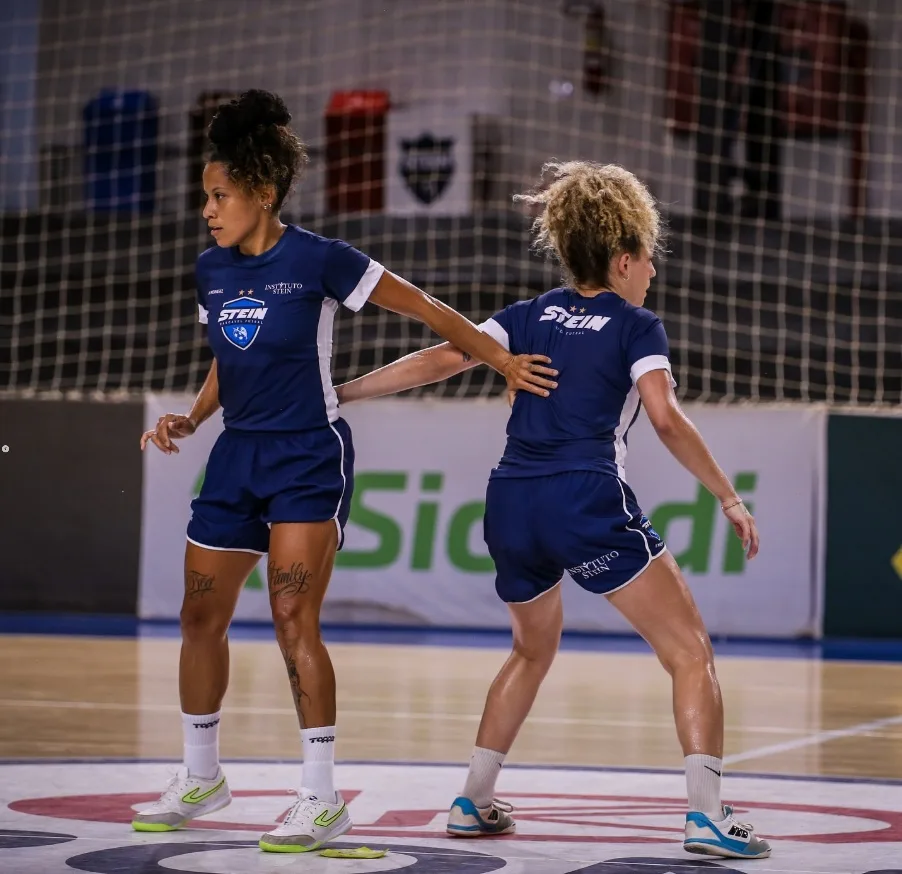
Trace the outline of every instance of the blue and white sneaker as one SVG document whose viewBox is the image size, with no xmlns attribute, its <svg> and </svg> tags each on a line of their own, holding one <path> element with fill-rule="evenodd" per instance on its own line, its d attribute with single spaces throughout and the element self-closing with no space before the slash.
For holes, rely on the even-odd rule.
<svg viewBox="0 0 902 874">
<path fill-rule="evenodd" d="M 513 833 L 517 827 L 511 815 L 512 805 L 495 799 L 487 808 L 477 808 L 469 798 L 459 797 L 454 800 L 450 810 L 446 831 L 451 836 L 472 838 Z"/>
<path fill-rule="evenodd" d="M 701 812 L 689 812 L 686 818 L 684 848 L 687 852 L 730 858 L 749 859 L 768 858 L 771 853 L 771 846 L 755 834 L 752 826 L 737 821 L 734 816 L 732 807 L 723 805 L 724 820 L 714 821 Z"/>
</svg>

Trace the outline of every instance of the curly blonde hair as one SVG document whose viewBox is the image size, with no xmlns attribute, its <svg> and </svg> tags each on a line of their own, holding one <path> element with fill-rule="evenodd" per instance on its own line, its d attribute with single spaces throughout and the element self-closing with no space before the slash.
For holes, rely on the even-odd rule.
<svg viewBox="0 0 902 874">
<path fill-rule="evenodd" d="M 659 252 L 662 223 L 654 199 L 646 187 L 633 173 L 616 164 L 603 165 L 587 162 L 549 162 L 543 166 L 543 175 L 552 174 L 554 180 L 545 188 L 535 193 L 515 195 L 514 200 L 542 210 L 533 223 L 535 248 L 557 258 L 564 268 L 568 283 L 577 287 L 594 288 L 608 286 L 610 260 L 624 251 L 638 257 L 643 249 L 651 256 Z"/>
</svg>

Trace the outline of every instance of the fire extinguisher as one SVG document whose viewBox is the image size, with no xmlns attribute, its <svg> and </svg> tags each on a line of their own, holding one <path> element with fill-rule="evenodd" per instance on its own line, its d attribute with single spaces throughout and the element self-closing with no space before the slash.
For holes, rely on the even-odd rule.
<svg viewBox="0 0 902 874">
<path fill-rule="evenodd" d="M 609 90 L 610 59 L 604 7 L 597 3 L 592 5 L 587 14 L 585 23 L 583 73 L 583 89 L 587 94 L 598 95 Z"/>
</svg>

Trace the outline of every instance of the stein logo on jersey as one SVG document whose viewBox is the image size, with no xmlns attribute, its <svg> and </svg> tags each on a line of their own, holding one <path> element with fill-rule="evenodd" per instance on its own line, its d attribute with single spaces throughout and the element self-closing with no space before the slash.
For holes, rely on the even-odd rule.
<svg viewBox="0 0 902 874">
<path fill-rule="evenodd" d="M 244 298 L 239 298 L 224 303 L 219 316 L 219 323 L 226 338 L 231 344 L 242 350 L 247 349 L 255 340 L 268 310 L 264 303 L 259 300 Z"/>
<path fill-rule="evenodd" d="M 561 306 L 552 305 L 545 308 L 543 313 L 538 321 L 555 321 L 568 329 L 590 329 L 599 332 L 611 319 L 607 316 L 574 314 Z"/>
</svg>

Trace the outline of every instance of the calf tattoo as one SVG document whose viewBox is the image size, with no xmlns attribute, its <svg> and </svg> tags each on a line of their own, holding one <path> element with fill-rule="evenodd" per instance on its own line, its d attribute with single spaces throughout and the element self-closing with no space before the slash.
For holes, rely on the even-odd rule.
<svg viewBox="0 0 902 874">
<path fill-rule="evenodd" d="M 301 562 L 295 562 L 287 570 L 271 560 L 268 565 L 268 576 L 269 588 L 271 596 L 277 598 L 287 598 L 306 593 L 309 589 L 312 572 L 308 571 Z"/>
<path fill-rule="evenodd" d="M 283 651 L 283 655 L 287 670 L 294 700 L 297 712 L 301 716 L 301 709 L 302 699 L 306 697 L 309 702 L 311 697 L 301 688 L 300 679 L 294 656 Z"/>
<path fill-rule="evenodd" d="M 214 577 L 210 575 L 206 575 L 194 570 L 188 570 L 186 576 L 186 597 L 189 599 L 195 599 L 202 598 L 205 594 L 214 592 Z"/>
</svg>

